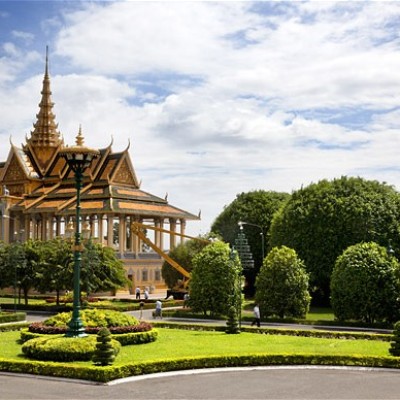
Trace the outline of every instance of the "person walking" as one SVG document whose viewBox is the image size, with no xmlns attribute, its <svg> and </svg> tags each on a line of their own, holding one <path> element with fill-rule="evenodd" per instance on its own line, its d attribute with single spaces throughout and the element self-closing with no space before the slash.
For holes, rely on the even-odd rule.
<svg viewBox="0 0 400 400">
<path fill-rule="evenodd" d="M 154 318 L 160 317 L 162 320 L 162 304 L 160 300 L 157 300 L 156 303 L 156 307 L 155 311 Z"/>
<path fill-rule="evenodd" d="M 139 319 L 141 320 L 143 316 L 144 303 L 142 300 L 139 305 L 140 314 Z"/>
<path fill-rule="evenodd" d="M 140 287 L 136 287 L 135 292 L 137 301 L 138 300 L 140 300 L 140 293 L 141 295 Z"/>
<path fill-rule="evenodd" d="M 254 319 L 251 325 L 251 326 L 255 326 L 253 325 L 257 324 L 257 327 L 260 327 L 260 313 L 259 304 L 256 304 L 254 308 L 253 307 Z"/>
</svg>

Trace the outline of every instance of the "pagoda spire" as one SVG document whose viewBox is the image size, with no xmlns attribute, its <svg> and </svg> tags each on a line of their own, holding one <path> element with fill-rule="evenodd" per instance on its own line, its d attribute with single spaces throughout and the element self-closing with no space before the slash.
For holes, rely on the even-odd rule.
<svg viewBox="0 0 400 400">
<path fill-rule="evenodd" d="M 48 172 L 51 165 L 57 155 L 59 150 L 64 142 L 58 130 L 58 125 L 55 120 L 55 116 L 53 112 L 53 108 L 54 104 L 51 99 L 51 95 L 49 71 L 49 67 L 48 46 L 46 46 L 45 70 L 41 95 L 41 100 L 39 104 L 39 111 L 36 115 L 36 121 L 33 125 L 34 129 L 30 133 L 30 137 L 26 139 L 26 145 L 23 145 L 23 149 L 31 161 L 33 167 L 40 176 L 45 176 Z"/>
<path fill-rule="evenodd" d="M 43 84 L 41 94 L 42 96 L 39 105 L 39 111 L 36 116 L 37 120 L 34 124 L 34 128 L 31 132 L 31 137 L 26 141 L 33 147 L 50 148 L 58 147 L 62 142 L 58 129 L 58 125 L 55 120 L 55 116 L 53 112 L 53 108 L 54 104 L 51 99 L 51 93 L 48 60 L 48 46 L 46 46 L 46 53 L 45 72 L 43 80 Z"/>
</svg>

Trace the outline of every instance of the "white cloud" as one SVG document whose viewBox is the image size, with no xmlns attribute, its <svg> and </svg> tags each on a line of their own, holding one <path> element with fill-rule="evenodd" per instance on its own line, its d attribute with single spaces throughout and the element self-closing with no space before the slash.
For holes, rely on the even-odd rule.
<svg viewBox="0 0 400 400">
<path fill-rule="evenodd" d="M 81 123 L 88 145 L 106 147 L 114 135 L 114 150 L 123 150 L 131 139 L 131 154 L 139 179 L 143 179 L 142 189 L 163 197 L 168 191 L 170 203 L 196 214 L 201 208 L 203 222 L 188 224 L 188 232 L 207 231 L 216 215 L 241 192 L 258 189 L 290 191 L 308 183 L 348 174 L 360 174 L 365 177 L 400 184 L 399 176 L 391 171 L 398 165 L 400 84 L 399 38 L 397 32 L 400 4 L 393 2 L 189 2 L 82 2 L 74 11 L 65 10 L 63 25 L 58 17 L 47 21 L 46 26 L 59 29 L 55 44 L 56 55 L 51 54 L 52 89 L 56 116 L 67 143 L 73 142 Z M 37 61 L 38 55 L 32 51 L 27 54 L 14 43 L 2 43 L 6 57 L 1 58 L 0 81 L 1 136 L 17 132 L 15 143 L 23 141 L 35 118 L 42 77 L 36 75 L 15 83 L 18 73 Z M 1 148 L 3 160 L 6 156 L 6 148 Z M 28 54 L 29 61 L 25 66 L 23 61 Z"/>
</svg>

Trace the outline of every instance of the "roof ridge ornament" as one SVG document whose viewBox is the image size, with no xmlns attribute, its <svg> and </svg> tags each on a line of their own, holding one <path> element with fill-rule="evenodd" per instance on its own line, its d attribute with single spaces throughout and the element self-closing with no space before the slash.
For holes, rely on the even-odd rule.
<svg viewBox="0 0 400 400">
<path fill-rule="evenodd" d="M 79 128 L 78 135 L 76 137 L 76 146 L 83 146 L 84 144 L 84 138 L 82 132 L 82 127 L 80 123 Z"/>
</svg>

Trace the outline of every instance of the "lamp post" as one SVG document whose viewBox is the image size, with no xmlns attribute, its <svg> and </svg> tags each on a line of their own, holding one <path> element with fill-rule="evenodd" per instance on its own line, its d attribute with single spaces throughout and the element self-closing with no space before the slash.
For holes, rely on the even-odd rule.
<svg viewBox="0 0 400 400">
<path fill-rule="evenodd" d="M 240 274 L 236 274 L 238 275 L 235 279 L 233 291 L 233 293 L 237 292 L 238 299 L 235 301 L 237 304 L 236 311 L 238 319 L 239 330 L 240 332 L 241 326 L 241 317 L 242 305 L 241 278 Z M 230 254 L 230 261 L 233 269 L 235 265 L 235 258 L 237 254 L 237 252 L 234 247 L 235 246 L 232 246 Z"/>
<path fill-rule="evenodd" d="M 17 270 L 19 263 L 19 261 L 21 261 L 20 257 L 18 257 L 18 264 L 17 262 L 13 262 L 14 267 L 13 282 L 13 293 L 14 313 L 18 312 L 17 311 Z M 20 229 L 19 232 L 15 230 L 12 236 L 12 241 L 14 241 L 19 245 L 22 241 L 22 237 L 24 233 L 24 229 Z M 5 241 L 4 234 L 5 230 L 4 229 L 4 220 L 6 219 L 14 221 L 17 221 L 17 219 L 12 217 L 8 215 L 2 214 L 2 238 L 3 242 Z M 22 262 L 24 263 L 27 261 L 25 260 Z"/>
<path fill-rule="evenodd" d="M 64 157 L 67 163 L 75 174 L 76 194 L 76 210 L 75 239 L 73 248 L 74 254 L 74 266 L 73 289 L 73 309 L 72 318 L 68 325 L 68 328 L 65 336 L 70 337 L 80 337 L 85 336 L 85 330 L 80 315 L 80 284 L 81 256 L 82 250 L 80 226 L 80 195 L 83 179 L 83 173 L 90 165 L 94 158 L 98 157 L 100 151 L 84 146 L 84 140 L 80 127 L 76 140 L 76 145 L 71 147 L 65 146 L 60 152 L 60 156 Z"/>
<path fill-rule="evenodd" d="M 252 223 L 241 221 L 239 221 L 238 224 L 241 230 L 242 228 L 243 230 L 243 225 L 248 225 L 257 227 L 261 230 L 260 234 L 261 240 L 262 260 L 263 263 L 264 258 L 264 232 L 262 226 Z"/>
</svg>

